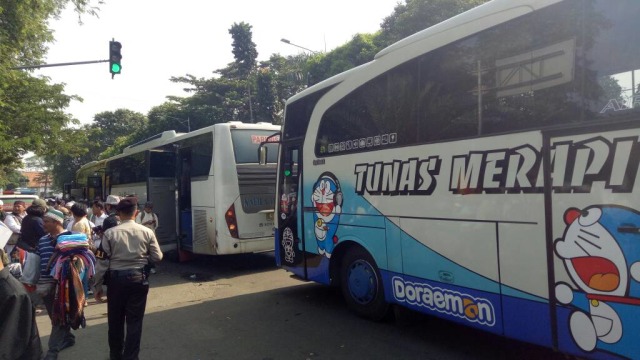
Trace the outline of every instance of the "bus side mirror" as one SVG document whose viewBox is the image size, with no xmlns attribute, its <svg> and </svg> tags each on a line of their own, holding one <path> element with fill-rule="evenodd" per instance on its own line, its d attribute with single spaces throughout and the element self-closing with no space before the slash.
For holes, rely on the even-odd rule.
<svg viewBox="0 0 640 360">
<path fill-rule="evenodd" d="M 268 151 L 267 145 L 266 147 L 265 144 L 263 144 L 259 147 L 258 152 L 259 150 L 259 164 L 262 165 L 267 165 Z"/>
<path fill-rule="evenodd" d="M 260 143 L 258 150 L 258 154 L 259 164 L 262 165 L 267 165 L 268 157 L 268 151 L 267 144 L 279 143 L 280 141 L 280 132 L 277 132 L 267 137 L 264 141 Z"/>
</svg>

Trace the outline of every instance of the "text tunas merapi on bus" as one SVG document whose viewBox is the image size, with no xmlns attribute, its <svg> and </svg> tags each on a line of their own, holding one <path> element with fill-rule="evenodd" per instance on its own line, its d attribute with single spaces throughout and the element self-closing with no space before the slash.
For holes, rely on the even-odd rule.
<svg viewBox="0 0 640 360">
<path fill-rule="evenodd" d="M 637 137 L 622 137 L 609 140 L 599 136 L 581 141 L 570 141 L 553 143 L 551 150 L 551 168 L 552 190 L 557 193 L 567 193 L 571 192 L 590 193 L 594 182 L 602 182 L 606 188 L 619 193 L 632 192 L 640 159 L 640 144 Z M 526 144 L 515 148 L 468 152 L 468 154 L 452 156 L 451 161 L 449 184 L 449 192 L 456 194 L 543 193 L 542 152 L 531 145 Z M 355 165 L 354 172 L 356 179 L 356 193 L 362 195 L 366 193 L 370 195 L 431 195 L 437 187 L 442 161 L 439 156 L 430 156 L 422 159 L 416 158 L 386 162 L 362 163 Z"/>
</svg>

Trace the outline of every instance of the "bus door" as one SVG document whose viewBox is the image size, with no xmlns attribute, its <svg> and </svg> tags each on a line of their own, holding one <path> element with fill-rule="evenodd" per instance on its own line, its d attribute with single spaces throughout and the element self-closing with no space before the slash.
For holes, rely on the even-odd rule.
<svg viewBox="0 0 640 360">
<path fill-rule="evenodd" d="M 295 274 L 307 279 L 304 242 L 302 240 L 301 207 L 298 206 L 302 188 L 301 183 L 302 143 L 282 142 L 281 147 L 281 154 L 278 178 L 278 184 L 276 212 L 278 228 L 276 234 L 276 260 L 278 265 Z"/>
<path fill-rule="evenodd" d="M 179 246 L 180 250 L 192 252 L 193 250 L 191 202 L 191 148 L 187 147 L 179 149 L 177 165 L 177 184 L 178 188 L 177 197 L 179 233 L 178 231 Z"/>
<path fill-rule="evenodd" d="M 547 134 L 545 155 L 548 164 L 546 193 L 548 257 L 550 264 L 550 287 L 552 314 L 555 318 L 556 345 L 562 351 L 586 357 L 603 357 L 615 354 L 627 358 L 633 358 L 640 354 L 640 248 L 640 180 L 638 173 L 640 154 L 640 129 L 627 126 L 618 128 L 609 127 L 592 129 L 588 132 L 567 132 Z"/>
<path fill-rule="evenodd" d="M 175 152 L 154 150 L 147 152 L 148 159 L 147 163 L 149 167 L 148 172 L 149 176 L 147 186 L 148 200 L 153 202 L 154 206 L 153 212 L 158 216 L 158 227 L 156 230 L 156 237 L 163 251 L 175 250 L 177 233 L 176 230 L 176 199 L 175 170 L 176 156 Z"/>
<path fill-rule="evenodd" d="M 86 196 L 87 200 L 92 201 L 97 198 L 104 199 L 103 192 L 102 176 L 96 175 L 87 177 L 87 191 Z"/>
</svg>

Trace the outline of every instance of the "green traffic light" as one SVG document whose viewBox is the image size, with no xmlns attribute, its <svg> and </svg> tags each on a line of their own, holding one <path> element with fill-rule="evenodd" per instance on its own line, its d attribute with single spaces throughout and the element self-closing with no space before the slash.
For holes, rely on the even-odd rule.
<svg viewBox="0 0 640 360">
<path fill-rule="evenodd" d="M 114 64 L 111 64 L 111 72 L 114 73 L 120 73 L 121 69 L 121 65 L 116 63 L 112 63 Z"/>
<path fill-rule="evenodd" d="M 287 177 L 291 175 L 291 170 L 285 170 L 284 173 L 285 177 L 286 175 Z"/>
</svg>

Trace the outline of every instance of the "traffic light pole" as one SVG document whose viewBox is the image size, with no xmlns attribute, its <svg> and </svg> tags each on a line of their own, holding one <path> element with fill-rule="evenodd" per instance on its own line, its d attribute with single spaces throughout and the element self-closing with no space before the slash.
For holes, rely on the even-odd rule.
<svg viewBox="0 0 640 360">
<path fill-rule="evenodd" d="M 109 62 L 109 60 L 95 60 L 93 61 L 88 61 L 74 62 L 62 63 L 48 64 L 32 65 L 15 67 L 11 68 L 14 70 L 33 69 L 48 67 L 64 66 L 75 65 L 89 64 L 98 63 Z"/>
</svg>

